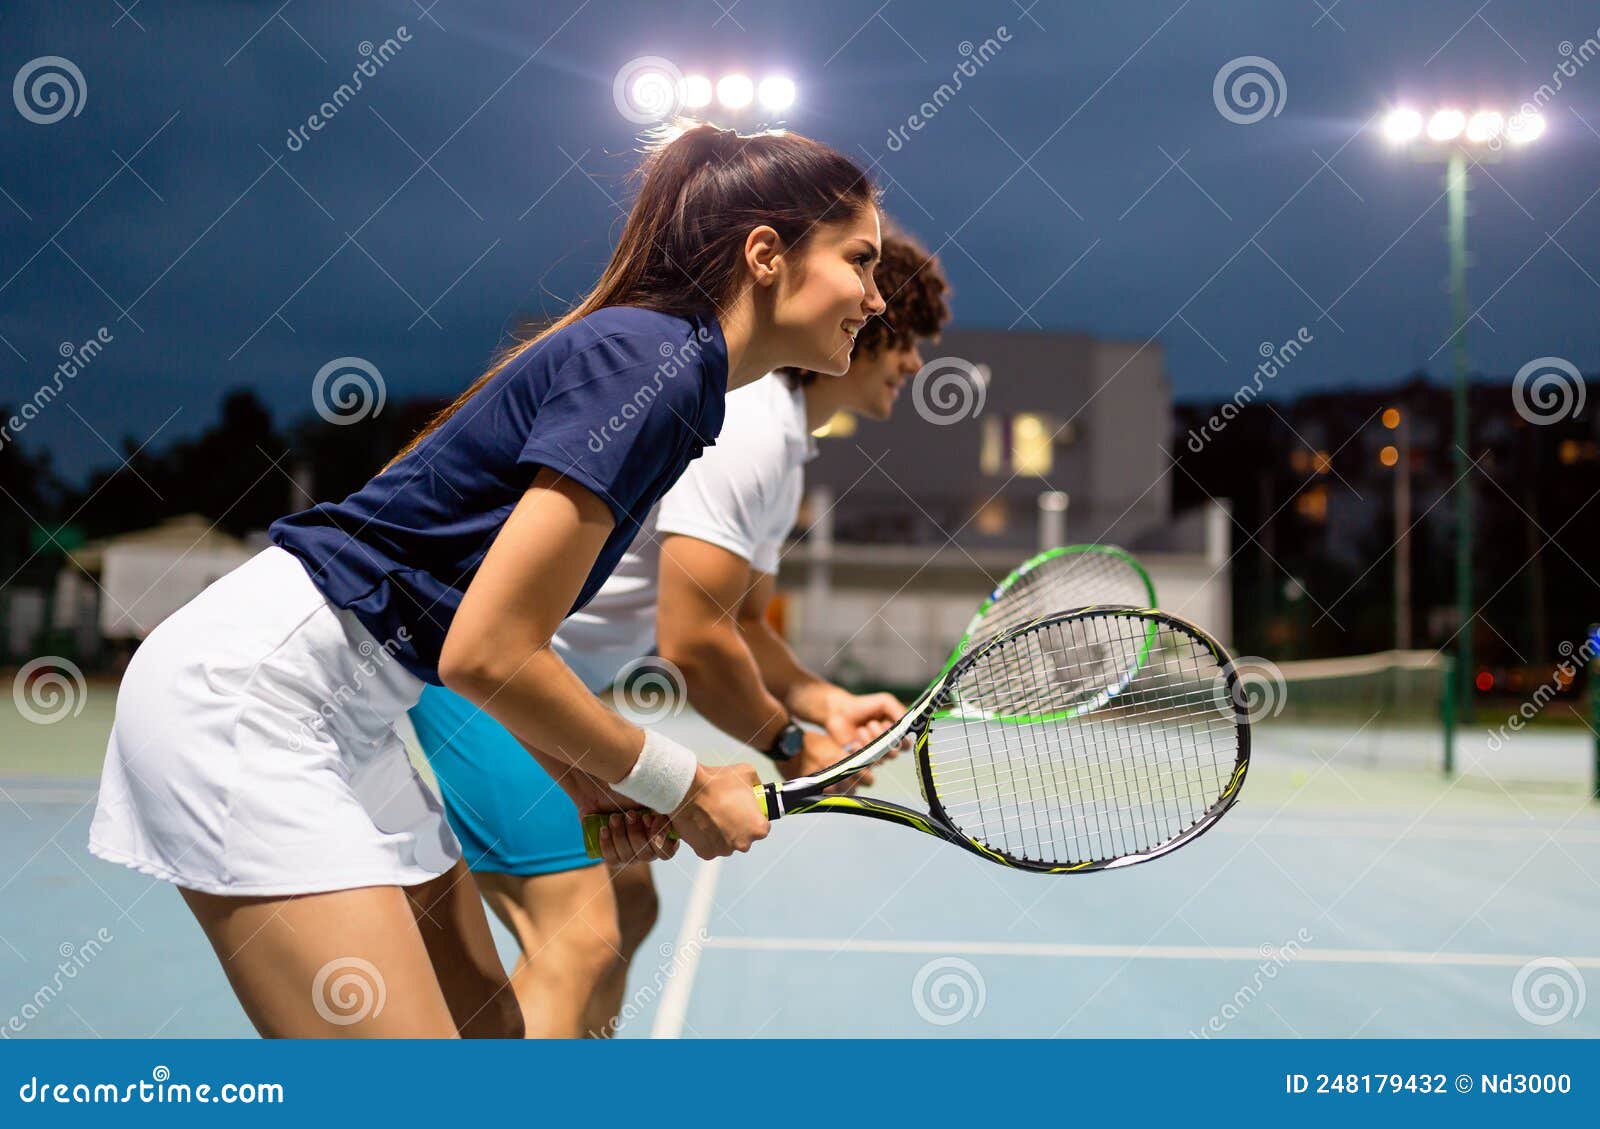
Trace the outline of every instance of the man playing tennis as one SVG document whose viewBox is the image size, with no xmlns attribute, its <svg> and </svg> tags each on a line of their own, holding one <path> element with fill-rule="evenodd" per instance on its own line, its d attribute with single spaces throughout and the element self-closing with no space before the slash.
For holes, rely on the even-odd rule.
<svg viewBox="0 0 1600 1129">
<path fill-rule="evenodd" d="M 846 746 L 872 739 L 905 711 L 891 694 L 853 695 L 806 668 L 766 620 L 784 540 L 794 524 L 803 492 L 803 466 L 817 451 L 811 433 L 839 412 L 887 420 L 905 383 L 923 364 L 917 344 L 938 335 L 949 316 L 939 262 L 912 239 L 885 227 L 875 278 L 888 308 L 858 330 L 848 372 L 840 378 L 790 370 L 771 374 L 729 395 L 723 432 L 663 499 L 616 570 L 589 605 L 567 618 L 551 644 L 591 690 L 602 690 L 651 649 L 680 670 L 691 702 L 699 713 L 731 736 L 771 757 L 786 780 L 817 771 L 841 759 Z M 622 1001 L 627 963 L 655 923 L 658 904 L 648 865 L 599 867 L 585 852 L 578 812 L 565 793 L 491 716 L 446 688 L 429 686 L 409 715 L 438 780 L 449 819 L 487 903 L 517 938 L 523 952 L 511 977 L 530 1036 L 565 1037 L 610 1033 Z M 656 825 L 617 817 L 601 840 L 611 861 L 669 854 Z"/>
</svg>

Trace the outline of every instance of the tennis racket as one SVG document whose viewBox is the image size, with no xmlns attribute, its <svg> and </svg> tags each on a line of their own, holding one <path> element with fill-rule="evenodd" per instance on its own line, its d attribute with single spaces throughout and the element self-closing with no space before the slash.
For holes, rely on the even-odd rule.
<svg viewBox="0 0 1600 1129">
<path fill-rule="evenodd" d="M 1110 545 L 1084 544 L 1051 548 L 1025 561 L 1000 582 L 978 608 L 946 662 L 944 670 L 951 669 L 959 658 L 1006 631 L 1039 617 L 1081 607 L 1115 605 L 1152 608 L 1158 605 L 1154 583 L 1140 563 L 1127 551 Z"/>
<path fill-rule="evenodd" d="M 1047 616 L 1015 627 L 964 655 L 929 686 L 896 724 L 867 745 L 821 773 L 757 789 L 770 820 L 798 814 L 832 813 L 877 819 L 922 832 L 1001 865 L 1041 873 L 1081 873 L 1130 865 L 1161 856 L 1201 835 L 1236 802 L 1248 767 L 1250 742 L 1245 697 L 1226 651 L 1203 630 L 1173 615 L 1129 607 L 1100 606 Z M 874 798 L 824 794 L 825 789 L 879 760 L 904 739 L 911 739 L 926 812 Z M 586 816 L 584 840 L 595 857 L 604 816 Z"/>
</svg>

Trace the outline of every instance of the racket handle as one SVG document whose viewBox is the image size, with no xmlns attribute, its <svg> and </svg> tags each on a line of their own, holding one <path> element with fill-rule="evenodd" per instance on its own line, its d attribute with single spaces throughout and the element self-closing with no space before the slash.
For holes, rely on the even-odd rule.
<svg viewBox="0 0 1600 1129">
<path fill-rule="evenodd" d="M 612 813 L 592 813 L 583 816 L 581 821 L 585 852 L 589 858 L 597 859 L 601 857 L 599 838 L 600 831 L 607 823 Z M 759 785 L 752 790 L 770 818 L 773 806 L 767 795 L 769 786 Z M 669 828 L 667 834 L 669 839 L 678 840 L 677 833 Z M 646 809 L 636 809 L 640 815 L 653 814 Z"/>
</svg>

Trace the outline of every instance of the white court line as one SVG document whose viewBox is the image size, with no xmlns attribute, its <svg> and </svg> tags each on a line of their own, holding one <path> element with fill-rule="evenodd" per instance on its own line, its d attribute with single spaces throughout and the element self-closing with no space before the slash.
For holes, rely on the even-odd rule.
<svg viewBox="0 0 1600 1129">
<path fill-rule="evenodd" d="M 800 951 L 911 954 L 1223 961 L 1260 961 L 1266 959 L 1314 963 L 1474 966 L 1520 966 L 1540 958 L 1540 954 L 1477 953 L 1318 948 L 1304 947 L 1293 951 L 1270 945 L 1258 947 L 1158 946 L 977 941 L 937 941 L 716 936 L 705 941 L 706 948 L 784 952 Z M 1600 956 L 1562 956 L 1565 960 L 1580 968 L 1600 968 Z"/>
<path fill-rule="evenodd" d="M 1267 825 L 1263 838 L 1339 838 L 1393 840 L 1402 836 L 1408 839 L 1424 839 L 1487 843 L 1525 841 L 1544 843 L 1552 838 L 1559 842 L 1600 843 L 1600 830 L 1550 826 L 1476 826 L 1465 824 L 1420 824 L 1409 829 L 1400 822 L 1388 823 L 1278 819 L 1274 822 L 1242 820 L 1235 818 L 1218 823 L 1217 831 L 1229 834 L 1249 834 Z"/>
<path fill-rule="evenodd" d="M 700 941 L 709 922 L 722 860 L 717 858 L 702 862 L 694 878 L 685 914 L 676 940 L 675 953 L 687 954 L 685 963 L 667 985 L 651 1029 L 650 1038 L 677 1038 L 681 1036 L 694 980 L 703 947 L 713 940 Z"/>
</svg>

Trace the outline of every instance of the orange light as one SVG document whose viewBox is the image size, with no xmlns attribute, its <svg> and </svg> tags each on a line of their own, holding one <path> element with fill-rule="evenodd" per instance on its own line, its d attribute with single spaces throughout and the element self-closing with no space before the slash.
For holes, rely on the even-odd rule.
<svg viewBox="0 0 1600 1129">
<path fill-rule="evenodd" d="M 1398 451 L 1396 447 L 1391 444 L 1382 448 L 1380 452 L 1380 461 L 1386 467 L 1393 467 L 1398 463 L 1399 459 Z"/>
<path fill-rule="evenodd" d="M 1294 500 L 1297 513 L 1311 521 L 1321 523 L 1327 519 L 1327 489 L 1319 485 L 1305 490 Z"/>
<path fill-rule="evenodd" d="M 1388 408 L 1383 413 L 1382 418 L 1382 422 L 1385 428 L 1392 430 L 1398 428 L 1401 420 L 1401 414 L 1397 408 Z"/>
<path fill-rule="evenodd" d="M 1486 692 L 1492 689 L 1494 685 L 1494 677 L 1489 671 L 1485 670 L 1479 672 L 1475 679 L 1476 688 L 1481 692 Z"/>
<path fill-rule="evenodd" d="M 1331 458 L 1328 452 L 1320 450 L 1315 453 L 1315 470 L 1317 474 L 1326 474 L 1330 472 L 1331 468 Z"/>
</svg>

